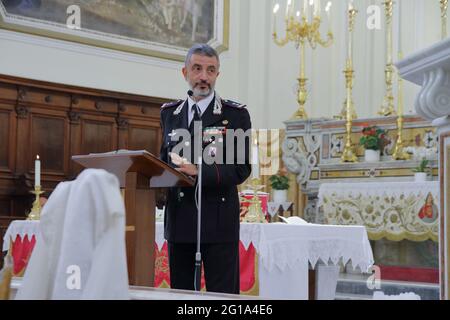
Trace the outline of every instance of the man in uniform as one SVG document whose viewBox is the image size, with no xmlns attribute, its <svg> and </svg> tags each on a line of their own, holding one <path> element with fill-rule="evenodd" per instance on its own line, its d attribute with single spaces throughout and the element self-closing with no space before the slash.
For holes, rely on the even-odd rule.
<svg viewBox="0 0 450 320">
<path fill-rule="evenodd" d="M 160 156 L 162 160 L 170 163 L 170 153 L 174 147 L 173 136 L 178 128 L 191 131 L 191 145 L 193 145 L 194 122 L 202 120 L 202 149 L 214 146 L 223 147 L 223 162 L 218 161 L 211 164 L 202 162 L 202 193 L 201 250 L 206 286 L 207 291 L 239 294 L 239 216 L 240 210 L 237 186 L 245 181 L 251 173 L 249 158 L 249 140 L 245 141 L 244 161 L 238 161 L 236 155 L 233 163 L 226 163 L 225 132 L 230 129 L 248 131 L 251 127 L 250 116 L 244 105 L 231 101 L 221 99 L 214 89 L 220 66 L 219 57 L 215 50 L 206 44 L 196 44 L 189 50 L 182 72 L 190 88 L 187 99 L 167 103 L 161 107 L 162 144 Z M 197 236 L 197 211 L 194 186 L 190 188 L 173 188 L 168 191 L 164 221 L 165 237 L 168 243 L 171 288 L 194 290 L 195 259 Z M 198 168 L 194 161 L 178 164 L 177 169 L 197 180 Z M 215 147 L 209 149 L 209 155 L 219 152 Z M 235 155 L 238 150 L 235 138 L 233 140 Z"/>
</svg>

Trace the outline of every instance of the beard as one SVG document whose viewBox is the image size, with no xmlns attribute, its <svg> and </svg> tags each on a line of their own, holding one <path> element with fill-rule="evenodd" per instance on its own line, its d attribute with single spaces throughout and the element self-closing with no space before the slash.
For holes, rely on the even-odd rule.
<svg viewBox="0 0 450 320">
<path fill-rule="evenodd" d="M 214 90 L 214 86 L 213 86 L 210 84 L 198 84 L 194 86 L 190 85 L 191 89 L 193 92 L 195 97 L 200 97 L 204 98 L 209 96 Z M 207 86 L 207 88 L 203 89 L 199 88 L 200 86 L 201 85 Z"/>
</svg>

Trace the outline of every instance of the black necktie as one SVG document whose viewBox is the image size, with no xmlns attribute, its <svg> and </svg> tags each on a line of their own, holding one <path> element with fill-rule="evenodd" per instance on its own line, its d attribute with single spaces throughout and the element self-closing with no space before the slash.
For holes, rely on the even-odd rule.
<svg viewBox="0 0 450 320">
<path fill-rule="evenodd" d="M 199 108 L 195 103 L 191 108 L 191 109 L 194 113 L 194 116 L 189 126 L 193 128 L 195 120 L 196 121 L 201 121 L 200 112 Z"/>
</svg>

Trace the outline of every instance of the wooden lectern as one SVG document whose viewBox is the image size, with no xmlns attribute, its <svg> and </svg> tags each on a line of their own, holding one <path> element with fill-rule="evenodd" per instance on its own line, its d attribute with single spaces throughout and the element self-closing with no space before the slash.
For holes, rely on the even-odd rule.
<svg viewBox="0 0 450 320">
<path fill-rule="evenodd" d="M 85 168 L 103 169 L 117 176 L 124 194 L 126 213 L 126 236 L 127 260 L 130 285 L 154 287 L 154 273 L 155 209 L 156 205 L 154 188 L 187 187 L 194 185 L 194 180 L 179 172 L 147 151 L 119 151 L 103 154 L 94 154 L 83 156 L 73 156 L 72 160 Z"/>
</svg>

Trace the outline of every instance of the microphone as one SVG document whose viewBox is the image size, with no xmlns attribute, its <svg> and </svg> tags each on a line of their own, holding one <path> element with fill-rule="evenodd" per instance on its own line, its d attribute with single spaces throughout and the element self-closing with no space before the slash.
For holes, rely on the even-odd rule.
<svg viewBox="0 0 450 320">
<path fill-rule="evenodd" d="M 188 90 L 187 93 L 189 97 L 192 97 L 194 93 L 192 90 Z"/>
</svg>

